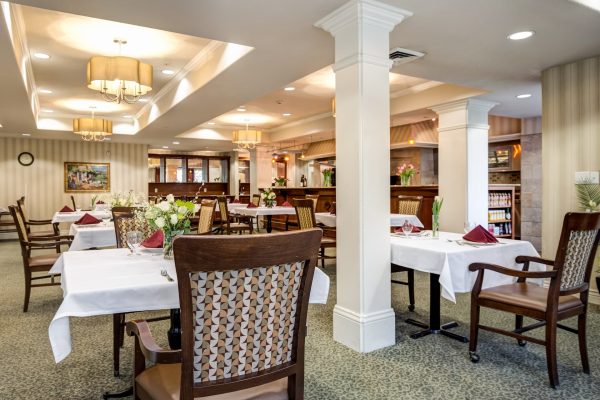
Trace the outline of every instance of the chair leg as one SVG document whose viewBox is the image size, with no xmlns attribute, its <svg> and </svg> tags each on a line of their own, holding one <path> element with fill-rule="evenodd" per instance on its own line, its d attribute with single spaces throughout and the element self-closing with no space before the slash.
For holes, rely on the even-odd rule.
<svg viewBox="0 0 600 400">
<path fill-rule="evenodd" d="M 304 398 L 304 380 L 303 371 L 292 375 L 288 376 L 288 398 L 291 400 L 299 400 Z"/>
<path fill-rule="evenodd" d="M 548 320 L 546 326 L 546 333 L 545 337 L 546 345 L 546 353 L 548 372 L 549 379 L 551 387 L 555 389 L 559 387 L 559 381 L 557 369 L 556 348 L 556 340 L 557 324 L 556 320 Z"/>
<path fill-rule="evenodd" d="M 515 330 L 521 329 L 523 326 L 523 316 L 521 315 L 516 315 L 515 318 Z M 526 341 L 519 339 L 517 339 L 518 345 L 520 346 L 524 346 L 528 343 Z"/>
<path fill-rule="evenodd" d="M 582 364 L 583 369 L 584 373 L 589 374 L 590 372 L 588 357 L 587 349 L 586 330 L 586 319 L 587 313 L 583 313 L 578 316 L 578 331 L 579 347 Z"/>
<path fill-rule="evenodd" d="M 414 311 L 415 307 L 415 295 L 414 274 L 414 270 L 410 268 L 407 272 L 408 274 L 408 280 L 409 302 L 409 308 L 408 306 L 409 311 Z"/>
<path fill-rule="evenodd" d="M 322 246 L 320 250 L 321 256 L 321 267 L 324 268 L 325 268 L 325 248 L 323 247 Z"/>
<path fill-rule="evenodd" d="M 473 363 L 477 363 L 480 359 L 480 358 L 476 351 L 477 349 L 478 336 L 479 326 L 480 308 L 476 301 L 471 301 L 471 314 L 470 327 L 469 350 L 470 359 Z"/>
<path fill-rule="evenodd" d="M 120 371 L 120 357 L 121 339 L 122 325 L 122 321 L 125 315 L 118 313 L 120 314 L 113 314 L 113 373 L 115 377 L 119 376 Z"/>
<path fill-rule="evenodd" d="M 26 270 L 25 275 L 25 288 L 24 301 L 23 312 L 27 312 L 30 298 L 31 288 L 31 272 Z"/>
</svg>

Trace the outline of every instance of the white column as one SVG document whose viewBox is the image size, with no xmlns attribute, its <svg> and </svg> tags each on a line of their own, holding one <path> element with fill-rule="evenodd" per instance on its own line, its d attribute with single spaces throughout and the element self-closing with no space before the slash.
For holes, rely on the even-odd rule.
<svg viewBox="0 0 600 400">
<path fill-rule="evenodd" d="M 249 149 L 250 159 L 250 168 L 249 172 L 250 176 L 250 197 L 254 194 L 259 194 L 258 187 L 258 174 L 257 161 L 258 163 L 257 156 L 257 149 Z"/>
<path fill-rule="evenodd" d="M 445 200 L 440 214 L 440 230 L 456 232 L 463 232 L 465 222 L 477 223 L 487 228 L 488 220 L 488 113 L 497 103 L 473 99 L 466 99 L 431 107 L 438 115 L 439 148 L 438 153 L 439 195 Z"/>
<path fill-rule="evenodd" d="M 229 181 L 230 195 L 234 195 L 234 196 L 238 197 L 239 193 L 239 151 L 232 151 L 230 154 L 230 160 Z"/>
<path fill-rule="evenodd" d="M 336 153 L 337 265 L 337 303 L 334 309 L 333 324 L 333 339 L 359 352 L 367 352 L 395 344 L 395 315 L 391 307 L 389 218 L 390 202 L 389 171 L 390 150 L 389 111 L 389 34 L 394 27 L 411 13 L 375 0 L 352 0 L 315 24 L 333 35 L 335 40 L 336 104 Z"/>
</svg>

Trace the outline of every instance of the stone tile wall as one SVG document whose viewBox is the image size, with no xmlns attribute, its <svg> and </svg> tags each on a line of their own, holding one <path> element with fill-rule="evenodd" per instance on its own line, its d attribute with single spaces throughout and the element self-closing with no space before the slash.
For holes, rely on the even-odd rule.
<svg viewBox="0 0 600 400">
<path fill-rule="evenodd" d="M 540 133 L 528 134 L 521 136 L 522 155 L 521 176 L 521 239 L 526 240 L 531 242 L 537 250 L 541 252 L 542 230 L 542 138 Z"/>
</svg>

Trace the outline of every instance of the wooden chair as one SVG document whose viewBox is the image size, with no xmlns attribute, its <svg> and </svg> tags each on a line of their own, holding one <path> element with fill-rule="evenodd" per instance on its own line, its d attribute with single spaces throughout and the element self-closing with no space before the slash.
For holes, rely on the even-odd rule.
<svg viewBox="0 0 600 400">
<path fill-rule="evenodd" d="M 0 233 L 4 234 L 7 233 L 16 233 L 17 229 L 13 219 L 12 218 L 10 211 L 0 211 Z"/>
<path fill-rule="evenodd" d="M 56 236 L 60 235 L 59 225 L 58 223 L 54 223 L 50 220 L 35 220 L 29 219 L 26 211 L 25 202 L 25 197 L 23 196 L 17 200 L 17 208 L 24 222 L 28 237 L 35 237 Z M 53 229 L 49 230 L 32 231 L 31 228 L 33 226 L 46 226 L 51 225 Z"/>
<path fill-rule="evenodd" d="M 60 235 L 40 237 L 31 237 L 27 231 L 25 222 L 17 207 L 13 206 L 9 206 L 9 210 L 13 218 L 18 234 L 23 262 L 25 282 L 25 290 L 23 312 L 27 312 L 32 288 L 39 287 L 60 285 L 60 282 L 55 280 L 56 275 L 48 275 L 48 272 L 52 267 L 60 255 L 60 247 L 63 245 L 70 245 L 74 236 L 60 236 Z M 58 253 L 52 253 L 35 256 L 32 255 L 32 250 L 41 249 L 56 249 Z M 35 285 L 32 281 L 48 280 L 49 278 L 50 282 L 37 283 Z M 34 273 L 43 273 L 40 275 L 34 275 Z"/>
<path fill-rule="evenodd" d="M 219 399 L 259 399 L 266 395 L 268 399 L 303 399 L 304 362 L 307 308 L 321 234 L 319 229 L 276 234 L 263 234 L 250 237 L 220 236 L 185 236 L 174 239 L 174 251 L 181 311 L 182 350 L 164 350 L 156 344 L 145 321 L 128 322 L 127 333 L 135 336 L 134 377 L 134 398 L 139 399 L 179 399 L 188 400 L 223 394 Z M 156 365 L 146 369 L 146 359 Z M 265 286 L 256 284 L 264 279 L 268 281 Z M 220 310 L 220 315 L 214 316 L 211 310 Z"/>
<path fill-rule="evenodd" d="M 72 195 L 70 195 L 71 203 L 72 201 L 73 210 L 77 210 L 77 208 L 74 196 Z"/>
<path fill-rule="evenodd" d="M 414 270 L 413 269 L 391 263 L 391 273 L 407 272 L 407 281 L 403 281 L 394 279 L 391 280 L 392 283 L 408 286 L 409 294 L 409 304 L 408 309 L 413 312 L 415 308 Z M 399 195 L 399 214 L 419 216 L 423 198 L 422 196 L 407 196 Z"/>
<path fill-rule="evenodd" d="M 227 202 L 225 196 L 218 196 L 217 200 L 221 217 L 221 231 L 229 235 L 233 233 L 242 233 L 247 230 L 249 234 L 252 234 L 253 228 L 253 223 L 251 218 L 247 216 L 236 214 L 231 216 L 228 210 Z"/>
<path fill-rule="evenodd" d="M 471 361 L 478 362 L 480 358 L 476 352 L 478 339 L 478 330 L 482 329 L 515 338 L 522 347 L 527 341 L 546 346 L 546 356 L 550 385 L 554 388 L 559 387 L 556 354 L 557 327 L 578 334 L 580 354 L 584 373 L 590 374 L 586 341 L 586 321 L 591 274 L 600 236 L 600 213 L 567 213 L 564 219 L 561 236 L 554 261 L 528 256 L 518 256 L 515 262 L 523 264 L 522 272 L 492 264 L 474 263 L 469 266 L 469 271 L 479 271 L 472 293 L 471 312 L 471 324 L 469 350 Z M 480 324 L 480 307 L 485 307 L 516 314 L 515 330 L 509 331 Z M 518 278 L 515 283 L 482 290 L 485 269 Z M 545 340 L 527 336 L 522 333 L 545 325 Z M 552 270 L 535 272 L 529 271 L 529 266 L 531 262 L 552 266 Z M 526 279 L 550 278 L 549 288 L 527 283 Z M 577 329 L 565 326 L 557 322 L 575 316 L 579 319 Z M 524 327 L 523 316 L 539 321 Z"/>
<path fill-rule="evenodd" d="M 286 217 L 285 226 L 285 231 L 289 230 L 289 226 L 298 227 L 298 222 L 296 217 L 294 216 L 287 215 Z M 319 196 L 318 194 L 313 195 L 309 194 L 305 194 L 305 199 L 309 199 L 313 200 L 313 204 L 315 212 L 316 212 L 317 205 Z"/>
<path fill-rule="evenodd" d="M 126 248 L 128 243 L 127 240 L 127 232 L 136 231 L 142 232 L 143 239 L 148 238 L 154 232 L 148 223 L 144 220 L 139 220 L 135 215 L 135 207 L 114 207 L 112 210 L 116 239 L 118 248 Z M 125 317 L 127 313 L 118 313 L 113 315 L 113 372 L 114 376 L 119 376 L 120 372 L 120 350 L 124 344 L 125 326 L 127 322 Z M 149 322 L 164 320 L 169 318 L 169 316 L 165 316 L 148 319 Z"/>
<path fill-rule="evenodd" d="M 317 227 L 315 216 L 313 199 L 296 199 L 294 202 L 298 224 L 300 230 L 312 229 Z M 328 237 L 322 237 L 320 247 L 320 254 L 321 266 L 325 268 L 324 259 L 335 259 L 335 256 L 328 256 L 324 253 L 326 248 L 336 248 L 336 239 Z"/>
<path fill-rule="evenodd" d="M 211 200 L 205 199 L 201 201 L 201 206 L 199 212 L 199 217 L 197 233 L 200 234 L 211 234 L 213 229 L 213 223 L 216 201 L 217 200 Z"/>
<path fill-rule="evenodd" d="M 260 194 L 253 194 L 251 200 L 252 204 L 253 204 L 258 207 L 259 205 L 260 207 L 260 201 L 261 199 Z M 260 230 L 259 224 L 259 220 L 258 215 L 255 219 L 256 231 L 259 232 Z"/>
</svg>

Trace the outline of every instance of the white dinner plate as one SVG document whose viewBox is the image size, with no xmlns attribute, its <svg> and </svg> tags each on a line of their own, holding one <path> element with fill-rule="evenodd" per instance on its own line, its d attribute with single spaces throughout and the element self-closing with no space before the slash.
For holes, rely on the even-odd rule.
<svg viewBox="0 0 600 400">
<path fill-rule="evenodd" d="M 139 249 L 141 252 L 148 253 L 161 253 L 163 252 L 163 248 L 147 248 L 143 246 L 140 246 Z"/>
<path fill-rule="evenodd" d="M 500 244 L 500 242 L 494 243 L 484 243 L 471 241 L 464 239 L 462 239 L 463 242 L 467 244 L 479 246 L 491 246 L 495 245 Z"/>
</svg>

